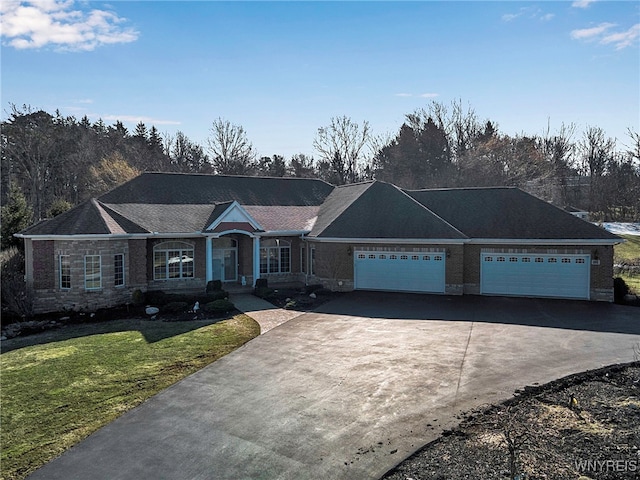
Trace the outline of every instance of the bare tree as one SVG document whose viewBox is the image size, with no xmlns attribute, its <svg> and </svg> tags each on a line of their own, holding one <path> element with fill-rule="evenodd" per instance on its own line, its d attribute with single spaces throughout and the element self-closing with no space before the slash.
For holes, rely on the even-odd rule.
<svg viewBox="0 0 640 480">
<path fill-rule="evenodd" d="M 314 147 L 320 154 L 321 162 L 328 166 L 328 171 L 330 176 L 327 180 L 338 185 L 357 182 L 362 168 L 363 152 L 364 148 L 369 142 L 371 137 L 369 124 L 366 120 L 360 125 L 346 116 L 332 118 L 328 126 L 319 128 L 313 143 Z"/>
<path fill-rule="evenodd" d="M 582 140 L 579 145 L 581 156 L 581 165 L 583 173 L 589 176 L 590 184 L 590 211 L 595 212 L 600 211 L 603 207 L 604 199 L 601 198 L 603 192 L 600 189 L 602 179 L 606 172 L 607 167 L 614 155 L 615 145 L 615 140 L 606 137 L 603 128 L 590 126 L 585 132 Z"/>
<path fill-rule="evenodd" d="M 211 136 L 207 138 L 207 146 L 211 156 L 210 160 L 215 173 L 222 174 L 243 175 L 252 174 L 255 169 L 255 160 L 256 154 L 253 146 L 249 141 L 245 131 L 242 126 L 232 124 L 227 120 L 219 118 L 213 122 L 211 130 Z"/>
</svg>

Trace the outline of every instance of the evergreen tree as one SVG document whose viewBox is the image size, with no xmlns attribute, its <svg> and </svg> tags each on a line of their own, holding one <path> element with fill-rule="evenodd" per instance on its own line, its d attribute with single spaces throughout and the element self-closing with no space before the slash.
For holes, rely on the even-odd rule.
<svg viewBox="0 0 640 480">
<path fill-rule="evenodd" d="M 33 214 L 32 209 L 28 206 L 27 201 L 25 196 L 17 185 L 11 183 L 7 204 L 1 208 L 1 249 L 4 250 L 14 246 L 22 249 L 22 242 L 13 235 L 29 226 L 32 220 Z"/>
</svg>

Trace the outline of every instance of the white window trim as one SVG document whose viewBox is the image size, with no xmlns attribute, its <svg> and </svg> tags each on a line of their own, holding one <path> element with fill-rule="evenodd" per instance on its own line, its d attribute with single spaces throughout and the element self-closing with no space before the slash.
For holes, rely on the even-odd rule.
<svg viewBox="0 0 640 480">
<path fill-rule="evenodd" d="M 177 240 L 170 240 L 172 241 L 163 242 L 154 246 L 153 249 L 153 260 L 155 263 L 155 257 L 157 252 L 161 252 L 164 253 L 165 259 L 165 276 L 162 278 L 157 278 L 155 266 L 153 268 L 153 277 L 154 281 L 163 281 L 188 280 L 194 279 L 196 277 L 195 266 L 195 248 L 193 244 Z M 192 270 L 190 276 L 184 276 L 183 267 L 183 262 L 180 261 L 179 277 L 170 278 L 169 273 L 169 251 L 180 251 L 179 255 L 181 259 L 185 256 L 186 252 L 190 252 L 190 256 L 193 260 Z M 176 246 L 172 248 L 164 247 L 170 244 L 183 244 L 179 248 Z"/>
<path fill-rule="evenodd" d="M 71 260 L 70 255 L 59 255 L 59 286 L 61 290 L 70 290 L 71 288 Z M 63 275 L 63 271 L 62 262 L 64 258 L 68 259 L 68 266 L 69 286 L 67 287 L 63 286 L 63 280 L 62 282 Z"/>
<path fill-rule="evenodd" d="M 124 253 L 114 254 L 114 287 L 119 288 L 120 288 L 124 287 L 126 283 L 125 274 L 125 257 Z M 122 279 L 122 283 L 116 283 L 116 274 L 117 272 L 115 268 L 116 262 L 116 260 L 119 256 L 121 259 Z"/>
<path fill-rule="evenodd" d="M 84 278 L 85 290 L 93 291 L 102 289 L 102 270 L 101 255 L 85 255 L 84 260 Z M 98 272 L 99 286 L 89 287 L 87 285 L 88 276 L 87 278 L 87 262 L 89 258 L 96 258 L 97 256 L 98 262 Z"/>
<path fill-rule="evenodd" d="M 291 242 L 287 240 L 280 240 L 281 244 L 274 246 L 270 245 L 264 246 L 261 243 L 260 250 L 260 261 L 261 259 L 260 272 L 261 275 L 276 274 L 287 274 L 291 273 L 292 262 L 291 255 Z M 271 271 L 270 253 L 274 249 L 277 253 L 277 271 Z M 286 271 L 282 271 L 282 250 L 288 250 L 288 262 Z M 262 272 L 262 254 L 263 250 L 266 254 L 266 272 Z"/>
</svg>

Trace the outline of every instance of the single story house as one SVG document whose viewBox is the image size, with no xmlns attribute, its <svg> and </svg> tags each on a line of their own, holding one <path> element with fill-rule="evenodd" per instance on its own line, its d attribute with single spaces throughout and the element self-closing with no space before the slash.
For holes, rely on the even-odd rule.
<svg viewBox="0 0 640 480">
<path fill-rule="evenodd" d="M 378 180 L 337 187 L 316 179 L 146 173 L 57 217 L 39 222 L 16 235 L 25 241 L 26 282 L 33 293 L 35 312 L 68 309 L 92 309 L 130 302 L 134 290 L 203 291 L 208 281 L 220 280 L 226 284 L 254 285 L 257 278 L 268 278 L 270 286 L 279 283 L 322 284 L 333 291 L 370 290 L 454 294 L 503 295 L 613 301 L 613 246 L 623 239 L 516 188 L 460 188 L 408 191 Z"/>
</svg>

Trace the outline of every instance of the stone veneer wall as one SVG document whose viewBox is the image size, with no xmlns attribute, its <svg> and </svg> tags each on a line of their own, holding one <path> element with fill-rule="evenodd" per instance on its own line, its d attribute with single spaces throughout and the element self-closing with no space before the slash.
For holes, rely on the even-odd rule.
<svg viewBox="0 0 640 480">
<path fill-rule="evenodd" d="M 133 290 L 145 286 L 136 275 L 131 276 L 132 266 L 137 260 L 132 261 L 129 241 L 125 239 L 105 240 L 61 240 L 33 241 L 32 268 L 33 281 L 32 286 L 35 294 L 34 303 L 34 313 L 69 310 L 89 311 L 130 302 Z M 85 290 L 84 265 L 86 255 L 99 255 L 101 259 L 101 289 Z M 124 254 L 125 264 L 125 286 L 114 287 L 114 258 L 115 254 Z M 67 289 L 60 288 L 60 255 L 68 255 L 70 260 L 71 288 Z"/>
</svg>

